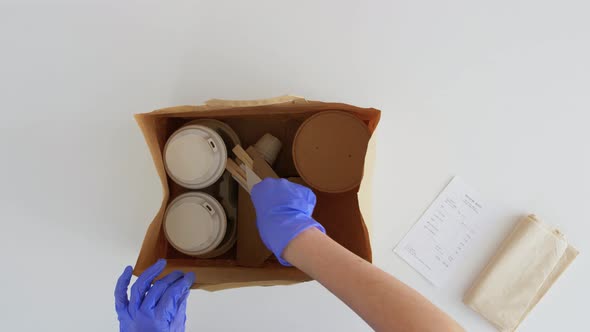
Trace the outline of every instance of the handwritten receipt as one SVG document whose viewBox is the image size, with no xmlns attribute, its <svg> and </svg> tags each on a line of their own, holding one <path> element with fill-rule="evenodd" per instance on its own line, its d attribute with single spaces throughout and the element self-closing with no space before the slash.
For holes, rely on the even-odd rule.
<svg viewBox="0 0 590 332">
<path fill-rule="evenodd" d="M 484 225 L 483 207 L 478 195 L 459 178 L 455 176 L 413 227 L 406 235 L 394 250 L 399 256 L 436 286 L 441 286 L 460 262 L 479 231 Z"/>
</svg>

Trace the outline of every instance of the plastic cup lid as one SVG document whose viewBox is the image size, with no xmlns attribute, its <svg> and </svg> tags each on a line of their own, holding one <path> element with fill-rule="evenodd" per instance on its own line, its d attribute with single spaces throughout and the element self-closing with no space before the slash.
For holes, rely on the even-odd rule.
<svg viewBox="0 0 590 332">
<path fill-rule="evenodd" d="M 227 222 L 225 213 L 220 203 L 214 198 L 206 193 L 198 192 L 190 192 L 179 196 L 171 202 L 167 209 L 164 222 L 164 228 L 166 236 L 171 244 L 177 249 L 183 253 L 195 255 L 204 254 L 215 249 L 221 242 L 224 238 L 227 226 Z"/>
<path fill-rule="evenodd" d="M 180 128 L 168 140 L 164 149 L 164 157 L 165 167 L 170 177 L 177 183 L 182 186 L 192 189 L 199 189 L 207 187 L 213 184 L 224 173 L 227 156 L 227 151 L 223 140 L 218 133 L 207 127 L 200 125 L 191 125 Z"/>
<path fill-rule="evenodd" d="M 228 150 L 230 150 L 236 145 L 241 145 L 241 141 L 237 134 L 230 126 L 223 122 L 215 119 L 204 118 L 202 119 L 197 119 L 189 122 L 188 125 L 194 125 L 192 124 L 202 125 L 214 130 L 221 136 L 225 143 Z"/>
</svg>

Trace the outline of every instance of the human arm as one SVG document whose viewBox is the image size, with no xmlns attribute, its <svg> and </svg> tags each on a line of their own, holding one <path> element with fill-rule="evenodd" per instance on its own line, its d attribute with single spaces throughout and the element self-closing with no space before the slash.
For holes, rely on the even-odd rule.
<svg viewBox="0 0 590 332">
<path fill-rule="evenodd" d="M 266 179 L 253 187 L 251 195 L 257 214 L 257 224 L 262 240 L 284 265 L 294 265 L 323 285 L 344 302 L 377 331 L 464 331 L 457 323 L 418 293 L 395 278 L 357 256 L 328 237 L 323 227 L 311 217 L 316 202 L 315 195 L 307 188 L 282 179 Z"/>
<path fill-rule="evenodd" d="M 354 254 L 314 227 L 302 232 L 289 243 L 283 253 L 283 258 L 319 282 L 345 303 L 370 325 L 375 331 L 464 331 L 461 327 L 452 319 L 417 292 L 392 276 Z"/>
</svg>

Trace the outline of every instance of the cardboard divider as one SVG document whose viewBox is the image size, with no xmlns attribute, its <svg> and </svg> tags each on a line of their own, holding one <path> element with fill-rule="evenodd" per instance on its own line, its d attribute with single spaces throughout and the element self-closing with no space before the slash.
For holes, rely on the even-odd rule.
<svg viewBox="0 0 590 332">
<path fill-rule="evenodd" d="M 236 246 L 223 255 L 215 258 L 199 259 L 180 253 L 167 243 L 162 227 L 163 217 L 167 204 L 177 196 L 190 190 L 175 184 L 165 173 L 162 156 L 164 145 L 172 133 L 185 124 L 197 118 L 210 118 L 220 120 L 232 127 L 240 138 L 243 146 L 254 145 L 258 139 L 268 132 L 282 141 L 283 147 L 273 168 L 280 177 L 298 177 L 291 153 L 291 148 L 294 136 L 303 121 L 317 112 L 328 110 L 337 110 L 349 112 L 365 122 L 371 132 L 376 128 L 380 115 L 380 110 L 360 108 L 344 104 L 297 100 L 290 102 L 272 105 L 224 108 L 220 105 L 212 106 L 184 106 L 168 108 L 134 116 L 144 135 L 152 156 L 158 174 L 161 180 L 163 191 L 162 205 L 148 228 L 133 274 L 138 275 L 159 258 L 166 258 L 168 262 L 167 270 L 179 269 L 185 271 L 194 271 L 197 275 L 197 286 L 212 290 L 249 285 L 269 285 L 284 284 L 309 280 L 308 276 L 295 268 L 281 266 L 273 255 L 260 267 L 254 268 L 239 266 L 236 260 Z M 372 260 L 369 236 L 360 211 L 357 194 L 358 188 L 338 195 L 316 192 L 318 199 L 314 217 L 326 227 L 328 235 L 348 249 L 368 261 Z M 217 183 L 203 191 L 217 197 Z"/>
</svg>

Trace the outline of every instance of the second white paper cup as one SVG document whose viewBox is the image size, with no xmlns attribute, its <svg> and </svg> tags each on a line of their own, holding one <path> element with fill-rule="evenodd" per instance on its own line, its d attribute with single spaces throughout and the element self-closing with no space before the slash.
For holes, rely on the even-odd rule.
<svg viewBox="0 0 590 332">
<path fill-rule="evenodd" d="M 227 222 L 226 215 L 222 206 L 215 198 L 205 193 L 199 192 L 189 192 L 179 196 L 171 202 L 166 211 L 164 219 L 164 230 L 169 243 L 179 251 L 188 255 L 202 255 L 215 250 L 222 241 L 225 236 L 227 228 Z"/>
</svg>

